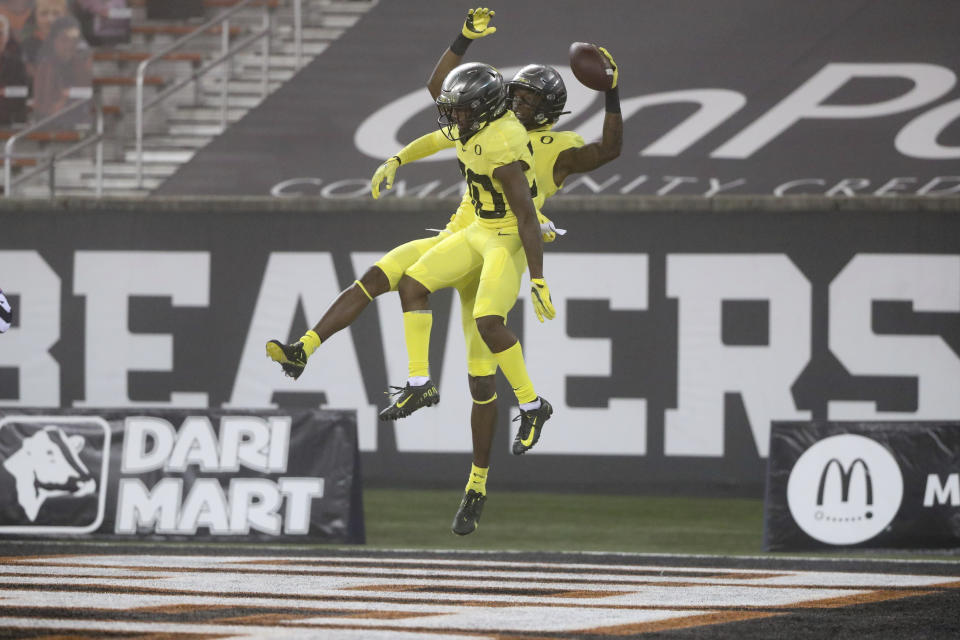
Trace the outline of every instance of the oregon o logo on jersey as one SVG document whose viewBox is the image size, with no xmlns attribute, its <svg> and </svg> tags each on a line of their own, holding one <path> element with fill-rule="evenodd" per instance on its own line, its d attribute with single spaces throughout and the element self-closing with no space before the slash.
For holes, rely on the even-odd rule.
<svg viewBox="0 0 960 640">
<path fill-rule="evenodd" d="M 457 145 L 458 164 L 462 164 L 461 170 L 465 177 L 478 220 L 482 226 L 493 228 L 515 225 L 516 219 L 498 182 L 492 175 L 499 168 L 520 161 L 528 185 L 532 188 L 536 181 L 536 177 L 529 134 L 511 111 L 507 111 L 501 117 L 484 127 L 469 143 Z"/>
<path fill-rule="evenodd" d="M 545 135 L 540 137 L 540 142 L 544 144 L 551 144 L 554 140 L 553 136 L 547 135 Z"/>
</svg>

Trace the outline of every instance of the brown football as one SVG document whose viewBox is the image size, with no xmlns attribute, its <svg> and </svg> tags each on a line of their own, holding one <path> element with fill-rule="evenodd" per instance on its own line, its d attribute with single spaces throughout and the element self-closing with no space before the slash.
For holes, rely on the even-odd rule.
<svg viewBox="0 0 960 640">
<path fill-rule="evenodd" d="M 583 84 L 589 88 L 598 91 L 610 90 L 613 79 L 612 70 L 606 57 L 601 53 L 595 45 L 582 42 L 575 42 L 570 46 L 569 55 L 571 69 L 575 77 Z"/>
</svg>

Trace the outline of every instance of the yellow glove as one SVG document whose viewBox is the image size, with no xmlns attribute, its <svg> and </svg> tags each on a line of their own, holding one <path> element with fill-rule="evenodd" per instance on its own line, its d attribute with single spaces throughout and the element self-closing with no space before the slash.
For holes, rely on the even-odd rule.
<svg viewBox="0 0 960 640">
<path fill-rule="evenodd" d="M 380 194 L 380 184 L 386 179 L 386 189 L 391 189 L 392 187 L 396 172 L 401 163 L 397 156 L 393 156 L 380 165 L 374 174 L 371 180 L 371 192 L 374 199 L 378 199 Z"/>
<path fill-rule="evenodd" d="M 609 52 L 603 47 L 598 47 L 598 50 L 606 57 L 612 68 L 613 76 L 612 82 L 611 89 L 617 87 L 618 79 L 618 68 L 614 60 Z"/>
<path fill-rule="evenodd" d="M 557 235 L 556 232 L 551 229 L 549 225 L 551 220 L 538 211 L 537 213 L 538 219 L 542 233 L 542 239 L 544 243 L 550 243 L 556 240 Z"/>
<path fill-rule="evenodd" d="M 488 36 L 496 32 L 496 27 L 489 26 L 491 19 L 495 16 L 495 11 L 485 8 L 469 9 L 466 19 L 462 28 L 462 35 L 468 39 L 472 40 Z"/>
<path fill-rule="evenodd" d="M 548 319 L 553 319 L 557 313 L 552 302 L 548 286 L 543 278 L 531 278 L 531 295 L 533 306 L 539 321 L 544 323 L 544 316 Z"/>
</svg>

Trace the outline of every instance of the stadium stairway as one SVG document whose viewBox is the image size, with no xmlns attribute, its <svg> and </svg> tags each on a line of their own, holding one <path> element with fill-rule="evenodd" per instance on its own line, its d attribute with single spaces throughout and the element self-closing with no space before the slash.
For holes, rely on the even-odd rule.
<svg viewBox="0 0 960 640">
<path fill-rule="evenodd" d="M 94 84 L 102 99 L 106 119 L 102 192 L 105 197 L 145 197 L 220 133 L 222 78 L 220 68 L 212 70 L 197 82 L 188 84 L 145 113 L 142 182 L 138 187 L 136 173 L 135 126 L 135 77 L 138 63 L 212 18 L 238 0 L 204 0 L 206 15 L 202 18 L 179 22 L 147 20 L 143 0 L 128 0 L 133 12 L 131 43 L 112 48 L 94 49 Z M 347 30 L 379 0 L 302 0 L 301 68 Z M 149 100 L 153 92 L 185 77 L 220 54 L 221 30 L 213 29 L 149 68 L 145 84 L 145 100 Z M 227 127 L 263 101 L 261 45 L 258 41 L 234 57 L 228 85 Z M 269 0 L 274 6 L 272 23 L 267 96 L 297 73 L 292 0 Z M 54 175 L 57 196 L 94 196 L 96 192 L 96 170 L 92 149 L 57 162 Z M 230 45 L 262 27 L 262 9 L 256 2 L 230 18 Z M 76 136 L 35 135 L 17 145 L 17 153 L 66 148 Z M 50 197 L 50 176 L 46 172 L 17 185 L 16 197 Z M 29 161 L 17 161 L 14 176 L 19 168 L 36 164 Z"/>
</svg>

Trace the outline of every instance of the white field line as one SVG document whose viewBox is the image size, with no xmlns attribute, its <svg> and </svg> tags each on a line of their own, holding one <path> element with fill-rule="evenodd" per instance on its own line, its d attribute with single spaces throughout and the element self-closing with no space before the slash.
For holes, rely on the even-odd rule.
<svg viewBox="0 0 960 640">
<path fill-rule="evenodd" d="M 794 606 L 842 606 L 863 600 L 896 598 L 957 580 L 951 577 L 854 572 L 803 571 L 659 566 L 652 564 L 583 564 L 440 558 L 240 556 L 83 555 L 0 559 L 0 636 L 19 627 L 58 630 L 107 630 L 134 633 L 201 633 L 234 637 L 355 638 L 483 637 L 515 633 L 598 634 L 721 622 L 752 612 L 761 616 L 775 615 Z M 29 618 L 21 614 L 26 607 L 37 614 Z"/>
</svg>

